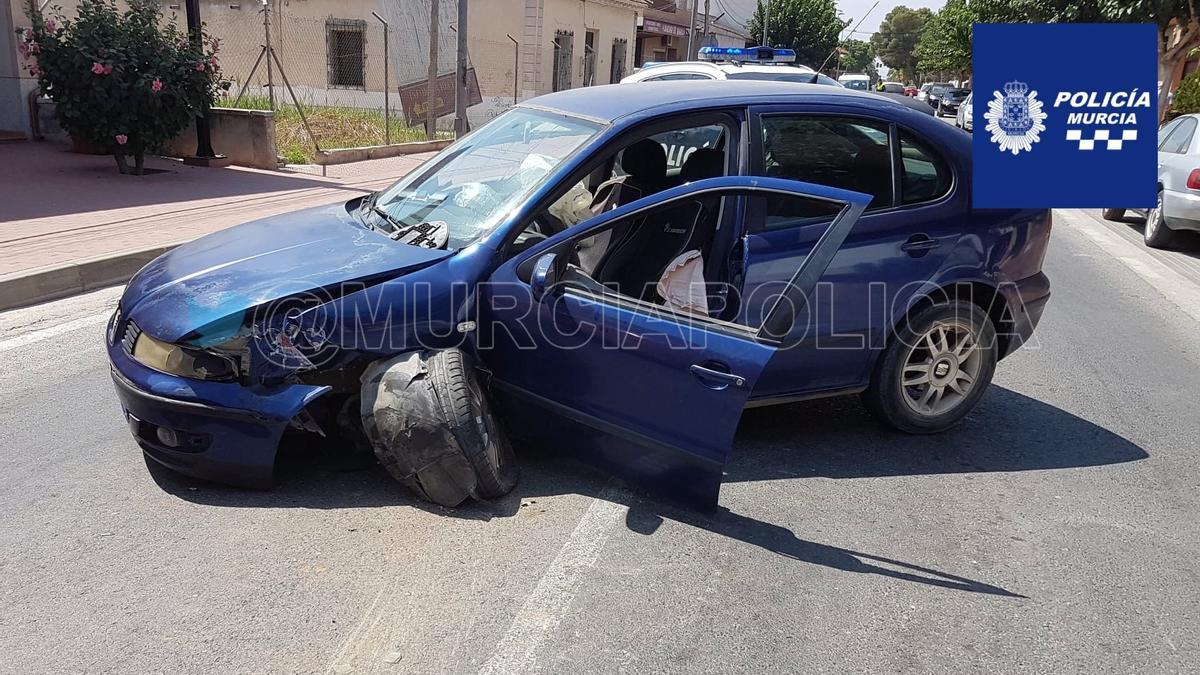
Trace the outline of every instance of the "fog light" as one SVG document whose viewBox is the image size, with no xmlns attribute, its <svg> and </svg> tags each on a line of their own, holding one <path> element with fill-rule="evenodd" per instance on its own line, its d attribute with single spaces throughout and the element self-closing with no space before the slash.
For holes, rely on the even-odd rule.
<svg viewBox="0 0 1200 675">
<path fill-rule="evenodd" d="M 172 429 L 160 426 L 156 430 L 156 435 L 159 441 L 165 446 L 174 448 L 180 445 L 176 432 Z"/>
</svg>

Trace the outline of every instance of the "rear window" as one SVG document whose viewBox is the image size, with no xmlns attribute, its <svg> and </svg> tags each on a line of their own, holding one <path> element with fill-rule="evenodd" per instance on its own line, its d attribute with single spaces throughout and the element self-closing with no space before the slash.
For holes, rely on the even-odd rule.
<svg viewBox="0 0 1200 675">
<path fill-rule="evenodd" d="M 734 80 L 751 80 L 776 81 L 802 83 L 837 84 L 833 79 L 815 73 L 793 70 L 785 70 L 781 68 L 780 72 L 749 71 L 745 72 L 733 72 L 727 74 L 727 79 Z"/>
<path fill-rule="evenodd" d="M 938 199 L 949 191 L 952 176 L 949 166 L 926 144 L 916 139 L 908 133 L 901 131 L 900 136 L 901 162 L 901 203 L 912 204 Z"/>
</svg>

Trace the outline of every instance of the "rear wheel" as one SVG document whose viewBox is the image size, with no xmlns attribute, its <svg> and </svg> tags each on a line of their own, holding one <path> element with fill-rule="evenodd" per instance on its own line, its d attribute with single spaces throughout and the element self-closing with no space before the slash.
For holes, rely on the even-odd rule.
<svg viewBox="0 0 1200 675">
<path fill-rule="evenodd" d="M 975 407 L 991 380 L 997 360 L 996 332 L 991 320 L 979 305 L 963 301 L 952 301 L 925 308 L 908 319 L 900 329 L 877 365 L 868 389 L 863 394 L 864 405 L 880 420 L 901 431 L 920 434 L 940 432 L 958 423 Z"/>
<path fill-rule="evenodd" d="M 1156 206 L 1147 213 L 1144 234 L 1144 240 L 1147 246 L 1155 248 L 1164 248 L 1170 245 L 1174 237 L 1174 232 L 1166 225 L 1164 211 L 1164 193 L 1160 190 L 1157 196 Z"/>
</svg>

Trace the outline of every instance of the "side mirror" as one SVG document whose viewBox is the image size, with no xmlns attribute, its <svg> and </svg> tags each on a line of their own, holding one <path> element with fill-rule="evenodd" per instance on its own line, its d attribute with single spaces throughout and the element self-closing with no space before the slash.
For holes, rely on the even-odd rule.
<svg viewBox="0 0 1200 675">
<path fill-rule="evenodd" d="M 558 282 L 557 256 L 553 253 L 547 253 L 538 258 L 534 266 L 530 281 L 531 289 L 534 300 L 540 302 L 545 296 L 548 290 L 556 286 Z"/>
</svg>

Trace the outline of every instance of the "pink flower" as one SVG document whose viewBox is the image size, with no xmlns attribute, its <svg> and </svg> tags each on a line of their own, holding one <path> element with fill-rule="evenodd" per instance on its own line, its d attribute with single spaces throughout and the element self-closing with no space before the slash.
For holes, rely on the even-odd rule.
<svg viewBox="0 0 1200 675">
<path fill-rule="evenodd" d="M 201 62 L 196 64 L 195 70 L 199 72 L 201 72 L 205 71 L 205 63 Z"/>
<path fill-rule="evenodd" d="M 151 87 L 152 92 L 158 92 L 162 90 L 163 84 L 160 79 L 157 78 L 152 81 Z"/>
<path fill-rule="evenodd" d="M 217 60 L 215 56 L 212 56 L 209 62 L 212 69 L 215 70 L 218 68 L 218 64 Z"/>
<path fill-rule="evenodd" d="M 23 34 L 23 38 L 25 42 L 30 42 L 34 40 L 34 35 L 32 29 L 26 28 Z"/>
<path fill-rule="evenodd" d="M 114 137 L 118 145 L 124 145 L 128 142 L 128 137 L 123 134 L 119 134 Z"/>
<path fill-rule="evenodd" d="M 29 45 L 23 41 L 18 43 L 18 50 L 23 58 L 27 58 L 30 54 Z"/>
<path fill-rule="evenodd" d="M 45 23 L 45 29 L 47 32 L 54 33 L 57 27 L 56 22 L 52 19 L 47 19 Z"/>
<path fill-rule="evenodd" d="M 91 72 L 98 75 L 105 75 L 105 66 L 98 62 L 94 62 L 91 68 Z"/>
<path fill-rule="evenodd" d="M 31 64 L 28 67 L 30 75 L 37 76 L 40 74 L 40 68 L 36 62 Z"/>
</svg>

